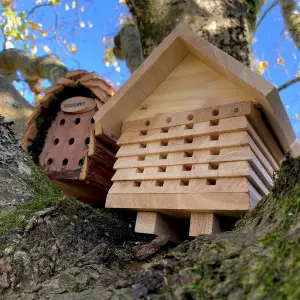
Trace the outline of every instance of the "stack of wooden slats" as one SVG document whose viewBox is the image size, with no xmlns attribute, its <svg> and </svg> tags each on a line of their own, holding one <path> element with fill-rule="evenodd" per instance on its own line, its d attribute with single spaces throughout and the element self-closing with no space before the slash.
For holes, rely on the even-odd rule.
<svg viewBox="0 0 300 300">
<path fill-rule="evenodd" d="M 27 122 L 28 128 L 22 140 L 22 146 L 25 150 L 29 149 L 34 152 L 37 148 L 35 143 L 43 143 L 43 149 L 39 154 L 39 163 L 51 179 L 55 180 L 58 186 L 62 188 L 65 192 L 86 202 L 95 203 L 104 203 L 107 192 L 111 185 L 111 178 L 114 174 L 113 165 L 115 162 L 115 155 L 117 151 L 116 138 L 108 132 L 102 129 L 100 124 L 95 124 L 93 117 L 97 111 L 101 109 L 102 105 L 115 93 L 114 89 L 108 84 L 96 73 L 89 73 L 83 70 L 79 70 L 67 73 L 66 77 L 59 79 L 56 85 L 45 90 L 45 96 L 37 106 L 34 112 Z M 69 113 L 61 110 L 60 106 L 62 102 L 68 99 L 72 101 L 77 99 L 91 103 L 92 109 Z M 56 110 L 52 123 L 47 125 L 47 133 L 41 136 L 40 131 L 45 129 L 45 121 L 48 117 L 50 113 L 53 114 L 54 106 Z M 75 94 L 80 91 L 80 87 L 84 87 L 86 93 L 90 95 L 88 99 Z M 41 137 L 45 136 L 43 141 L 38 141 Z"/>
<path fill-rule="evenodd" d="M 156 234 L 161 223 L 165 225 L 160 214 L 190 218 L 190 236 L 195 236 L 201 233 L 211 233 L 218 228 L 216 215 L 238 216 L 245 213 L 267 194 L 273 183 L 273 173 L 278 169 L 283 156 L 282 152 L 257 110 L 251 102 L 239 102 L 209 108 L 199 109 L 193 111 L 159 115 L 151 118 L 125 122 L 123 126 L 122 135 L 118 141 L 119 149 L 115 166 L 116 173 L 113 178 L 113 184 L 109 192 L 106 203 L 106 207 L 113 208 L 134 209 L 139 211 L 135 231 Z"/>
</svg>

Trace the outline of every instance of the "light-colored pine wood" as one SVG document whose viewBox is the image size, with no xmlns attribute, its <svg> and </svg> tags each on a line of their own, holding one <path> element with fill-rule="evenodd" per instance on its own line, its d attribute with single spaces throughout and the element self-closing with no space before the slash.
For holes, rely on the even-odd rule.
<svg viewBox="0 0 300 300">
<path fill-rule="evenodd" d="M 148 194 L 150 190 L 152 194 L 172 194 L 177 193 L 181 194 L 200 193 L 244 193 L 242 192 L 248 193 L 250 184 L 249 181 L 246 177 L 239 177 L 235 178 L 215 178 L 215 185 L 210 185 L 214 182 L 206 179 L 185 179 L 163 180 L 144 180 L 140 182 L 140 186 L 138 186 L 139 182 L 131 181 L 118 181 L 114 182 L 109 192 L 111 194 L 125 194 L 129 193 L 140 194 Z"/>
<path fill-rule="evenodd" d="M 57 85 L 55 85 L 44 90 L 44 92 L 46 95 L 51 94 L 57 95 L 59 93 L 64 89 L 64 86 L 59 84 Z"/>
<path fill-rule="evenodd" d="M 195 237 L 201 234 L 209 234 L 216 233 L 220 232 L 220 227 L 217 215 L 216 215 L 212 213 L 207 213 L 203 212 L 205 213 L 192 213 L 190 219 L 190 223 L 189 236 Z"/>
<path fill-rule="evenodd" d="M 175 243 L 180 243 L 181 241 L 178 235 L 174 229 L 172 222 L 168 219 L 168 217 L 155 212 L 138 212 L 135 227 L 135 232 L 142 233 L 153 234 L 159 236 L 169 236 L 169 240 Z"/>
<path fill-rule="evenodd" d="M 111 97 L 108 94 L 99 87 L 94 87 L 88 86 L 88 87 L 93 93 L 93 94 L 97 96 L 101 101 L 105 102 Z M 84 83 L 83 84 L 84 86 Z"/>
<path fill-rule="evenodd" d="M 85 70 L 74 70 L 76 71 L 71 71 L 67 73 L 65 77 L 68 78 L 73 79 L 71 80 L 76 80 L 82 77 L 87 74 L 89 73 Z"/>
<path fill-rule="evenodd" d="M 118 145 L 123 145 L 135 143 L 139 142 L 143 142 L 156 141 L 168 138 L 168 139 L 192 136 L 201 136 L 216 133 L 225 133 L 230 132 L 247 130 L 247 125 L 250 125 L 245 116 L 238 116 L 240 117 L 235 117 L 218 120 L 208 121 L 197 123 L 193 123 L 182 125 L 177 125 L 170 127 L 164 127 L 155 129 L 135 131 L 131 132 L 124 132 L 118 141 Z"/>
<path fill-rule="evenodd" d="M 163 166 L 173 165 L 192 164 L 200 163 L 219 162 L 242 161 L 252 161 L 252 152 L 249 146 L 245 146 L 243 147 L 238 147 L 206 150 L 184 151 L 167 153 L 163 155 L 159 154 L 151 154 L 144 157 L 136 155 L 134 156 L 119 157 L 116 162 L 114 166 L 115 169 L 131 168 L 138 167 Z"/>
<path fill-rule="evenodd" d="M 221 214 L 232 216 L 237 216 L 248 211 L 249 209 L 249 193 L 222 193 L 182 194 L 175 194 L 108 194 L 106 202 L 106 208 L 131 209 L 142 211 L 167 212 L 170 211 L 178 214 L 186 212 L 217 212 Z"/>
<path fill-rule="evenodd" d="M 117 140 L 117 138 L 113 135 L 103 128 L 99 122 L 95 123 L 95 133 L 96 137 L 108 144 L 114 149 L 119 149 L 118 145 L 116 144 Z"/>
<path fill-rule="evenodd" d="M 254 186 L 250 184 L 249 188 L 250 202 L 250 208 L 252 208 L 262 199 L 262 195 L 256 190 Z"/>
<path fill-rule="evenodd" d="M 71 86 L 75 84 L 75 83 L 72 79 L 61 77 L 63 78 L 59 78 L 56 84 L 60 84 L 66 86 Z"/>
<path fill-rule="evenodd" d="M 92 98 L 83 97 L 79 96 L 81 97 L 75 97 L 69 98 L 65 100 L 61 103 L 61 110 L 65 112 L 72 113 L 82 113 L 87 112 L 94 109 L 96 107 L 96 103 L 94 99 Z"/>
<path fill-rule="evenodd" d="M 81 78 L 77 81 L 81 83 L 94 79 L 100 79 L 101 81 L 101 77 L 95 72 L 90 72 L 92 73 L 89 73 L 81 77 Z"/>
<path fill-rule="evenodd" d="M 241 116 L 245 116 L 249 115 L 254 108 L 252 101 L 241 101 L 236 103 L 228 103 L 217 105 L 213 105 L 209 107 L 190 110 L 186 108 L 182 109 L 178 112 L 167 113 L 158 115 L 153 117 L 145 118 L 132 121 L 125 121 L 123 124 L 122 132 L 130 132 L 144 130 L 157 129 L 179 125 L 186 125 L 186 124 L 203 122 Z"/>
</svg>

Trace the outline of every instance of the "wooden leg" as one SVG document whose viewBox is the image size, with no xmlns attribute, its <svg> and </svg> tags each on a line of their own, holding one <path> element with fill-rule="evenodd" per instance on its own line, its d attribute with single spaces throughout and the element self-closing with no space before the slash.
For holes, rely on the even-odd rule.
<svg viewBox="0 0 300 300">
<path fill-rule="evenodd" d="M 158 236 L 163 236 L 161 235 L 169 236 L 169 240 L 175 243 L 180 243 L 181 241 L 172 226 L 172 222 L 169 221 L 167 217 L 158 213 L 154 212 L 138 212 L 136 221 L 135 230 L 136 232 L 143 233 L 154 234 Z"/>
<path fill-rule="evenodd" d="M 218 220 L 216 215 L 212 213 L 191 213 L 190 221 L 190 225 L 189 236 L 197 236 L 201 234 L 209 234 L 213 233 L 220 232 L 220 228 Z"/>
</svg>

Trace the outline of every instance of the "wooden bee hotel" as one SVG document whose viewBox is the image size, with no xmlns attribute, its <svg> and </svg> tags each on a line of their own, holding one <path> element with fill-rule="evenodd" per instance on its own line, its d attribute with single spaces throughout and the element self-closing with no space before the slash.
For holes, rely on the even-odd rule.
<svg viewBox="0 0 300 300">
<path fill-rule="evenodd" d="M 93 117 L 109 99 L 114 92 L 113 88 L 104 81 L 99 75 L 82 70 L 68 72 L 65 77 L 59 79 L 56 85 L 45 90 L 45 97 L 37 106 L 31 117 L 27 122 L 28 128 L 22 140 L 22 145 L 24 149 L 29 151 L 35 162 L 40 165 L 51 179 L 65 192 L 86 202 L 103 205 L 108 190 L 111 185 L 111 178 L 114 173 L 113 166 L 117 149 L 116 140 L 112 135 L 102 129 L 100 124 L 95 125 Z"/>
<path fill-rule="evenodd" d="M 236 60 L 185 28 L 179 26 L 161 43 L 114 96 L 95 114 L 95 120 L 107 130 L 119 138 L 117 143 L 120 147 L 114 167 L 116 171 L 106 202 L 107 208 L 129 209 L 138 211 L 135 231 L 159 235 L 166 234 L 176 241 L 177 235 L 168 221 L 168 217 L 175 217 L 190 220 L 189 236 L 194 236 L 220 231 L 219 216 L 241 216 L 254 206 L 272 188 L 274 171 L 278 170 L 284 154 L 289 151 L 294 155 L 300 154 L 299 145 L 276 88 Z"/>
</svg>

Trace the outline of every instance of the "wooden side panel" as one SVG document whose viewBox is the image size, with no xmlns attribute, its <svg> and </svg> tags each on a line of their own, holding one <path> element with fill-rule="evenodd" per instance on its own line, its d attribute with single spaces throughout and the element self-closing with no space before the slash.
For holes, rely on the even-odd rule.
<svg viewBox="0 0 300 300">
<path fill-rule="evenodd" d="M 210 234 L 220 232 L 220 227 L 218 219 L 216 215 L 212 213 L 207 213 L 203 212 L 205 213 L 192 213 L 190 219 L 190 225 L 189 236 L 191 236 L 195 237 L 201 234 Z"/>
<path fill-rule="evenodd" d="M 138 212 L 135 227 L 135 231 L 139 233 L 143 233 L 152 234 L 159 236 L 166 235 L 164 236 L 169 236 L 170 241 L 174 242 L 175 243 L 179 243 L 180 239 L 174 229 L 171 222 L 169 221 L 167 217 L 155 212 Z"/>
<path fill-rule="evenodd" d="M 193 55 L 189 54 L 146 99 L 127 119 L 129 121 L 151 117 L 164 113 L 176 112 L 184 110 L 192 110 L 205 107 L 210 107 L 214 105 L 229 103 L 248 100 L 253 100 L 253 98 L 245 93 L 231 82 L 202 62 Z"/>
</svg>

